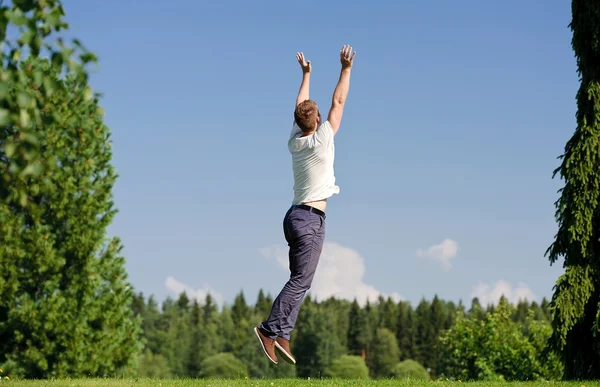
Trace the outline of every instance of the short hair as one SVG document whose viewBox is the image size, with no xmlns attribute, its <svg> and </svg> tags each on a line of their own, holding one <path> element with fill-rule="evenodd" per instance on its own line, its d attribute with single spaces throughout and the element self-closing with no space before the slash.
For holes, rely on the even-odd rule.
<svg viewBox="0 0 600 387">
<path fill-rule="evenodd" d="M 294 113 L 294 117 L 295 121 L 302 131 L 306 133 L 314 130 L 317 121 L 317 117 L 320 117 L 320 113 L 317 105 L 315 101 L 308 99 L 297 105 Z"/>
</svg>

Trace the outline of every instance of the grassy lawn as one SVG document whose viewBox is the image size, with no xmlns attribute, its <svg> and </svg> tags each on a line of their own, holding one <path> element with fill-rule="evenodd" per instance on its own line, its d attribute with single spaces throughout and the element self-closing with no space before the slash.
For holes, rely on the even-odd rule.
<svg viewBox="0 0 600 387">
<path fill-rule="evenodd" d="M 0 386 L 26 386 L 30 387 L 45 386 L 56 387 L 60 386 L 103 387 L 122 387 L 129 386 L 144 387 L 148 386 L 173 387 L 203 386 L 210 387 L 272 387 L 328 386 L 429 386 L 433 387 L 442 386 L 461 386 L 466 384 L 473 387 L 509 386 L 513 387 L 521 386 L 530 387 L 546 386 L 575 387 L 600 387 L 600 381 L 594 382 L 521 382 L 506 383 L 492 382 L 475 382 L 465 383 L 461 382 L 441 381 L 429 382 L 401 380 L 356 381 L 334 380 L 310 380 L 290 379 L 268 380 L 205 380 L 183 379 L 179 380 L 171 379 L 67 379 L 63 380 L 35 381 L 2 380 Z"/>
</svg>

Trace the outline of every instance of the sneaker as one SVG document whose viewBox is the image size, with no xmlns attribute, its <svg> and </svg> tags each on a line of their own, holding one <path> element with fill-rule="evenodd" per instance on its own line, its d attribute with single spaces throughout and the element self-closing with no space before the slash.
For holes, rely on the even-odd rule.
<svg viewBox="0 0 600 387">
<path fill-rule="evenodd" d="M 275 340 L 267 337 L 255 326 L 254 331 L 266 355 L 274 364 L 278 364 L 278 360 L 275 351 Z"/>
<path fill-rule="evenodd" d="M 282 338 L 278 337 L 275 342 L 275 347 L 280 353 L 283 356 L 284 360 L 291 364 L 296 364 L 296 360 L 295 359 L 291 354 L 290 348 L 289 341 Z"/>
</svg>

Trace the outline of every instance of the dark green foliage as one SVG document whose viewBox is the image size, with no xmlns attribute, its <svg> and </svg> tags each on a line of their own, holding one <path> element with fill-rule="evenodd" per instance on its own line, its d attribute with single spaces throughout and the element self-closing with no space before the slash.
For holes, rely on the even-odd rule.
<svg viewBox="0 0 600 387">
<path fill-rule="evenodd" d="M 364 360 L 359 356 L 344 355 L 333 361 L 325 373 L 325 376 L 330 378 L 345 379 L 369 379 L 369 370 Z"/>
<path fill-rule="evenodd" d="M 598 145 L 600 141 L 600 2 L 593 0 L 572 0 L 572 20 L 570 26 L 573 33 L 572 44 L 580 77 L 580 87 L 577 94 L 577 128 L 565 147 L 561 165 L 555 171 L 564 181 L 560 197 L 556 203 L 556 215 L 558 230 L 554 241 L 547 252 L 551 265 L 563 256 L 565 272 L 557 281 L 552 299 L 553 323 L 552 349 L 560 353 L 565 362 L 565 379 L 600 379 L 600 342 L 598 334 L 600 330 L 600 258 L 600 149 Z"/>
<path fill-rule="evenodd" d="M 478 319 L 482 319 L 485 317 L 485 313 L 486 313 L 484 308 L 480 303 L 479 299 L 476 296 L 472 301 L 471 306 L 468 312 L 470 316 L 475 318 Z"/>
<path fill-rule="evenodd" d="M 354 300 L 350 308 L 348 320 L 349 320 L 347 339 L 347 344 L 350 354 L 359 356 L 363 356 L 366 351 L 367 345 L 371 338 L 371 329 L 369 325 L 365 311 L 361 309 L 357 301 Z"/>
<path fill-rule="evenodd" d="M 296 330 L 296 334 L 293 339 L 294 345 L 293 350 L 297 359 L 296 372 L 299 377 L 322 377 L 327 369 L 335 359 L 344 354 L 347 350 L 341 344 L 338 335 L 331 333 L 335 331 L 336 324 L 335 319 L 330 317 L 331 310 L 313 301 L 307 297 L 300 311 Z"/>
<path fill-rule="evenodd" d="M 269 295 L 265 296 L 265 295 L 262 289 L 260 289 L 256 304 L 255 305 L 255 312 L 262 316 L 265 318 L 269 315 L 270 311 L 273 301 L 272 297 Z"/>
<path fill-rule="evenodd" d="M 415 353 L 414 346 L 414 312 L 409 302 L 401 301 L 398 305 L 396 335 L 400 352 L 401 360 L 404 360 L 413 357 Z"/>
<path fill-rule="evenodd" d="M 386 378 L 392 376 L 392 371 L 395 365 L 399 362 L 400 356 L 396 338 L 392 332 L 385 328 L 379 328 L 376 332 L 371 349 L 367 355 L 367 363 L 371 372 L 371 376 L 375 378 Z"/>
<path fill-rule="evenodd" d="M 239 378 L 245 378 L 248 374 L 248 370 L 245 364 L 238 359 L 231 353 L 220 353 L 206 358 L 201 365 L 201 370 L 198 376 L 202 378 L 234 379 Z"/>
<path fill-rule="evenodd" d="M 425 380 L 429 380 L 430 377 L 427 371 L 422 365 L 415 361 L 410 359 L 408 359 L 399 363 L 393 368 L 392 373 L 393 377 L 399 379 L 408 379 Z"/>
<path fill-rule="evenodd" d="M 431 305 L 427 300 L 422 299 L 415 310 L 415 322 L 413 331 L 414 337 L 413 355 L 415 360 L 427 367 L 429 367 L 431 360 L 435 355 L 434 350 L 435 341 L 436 341 L 434 325 L 432 320 L 431 309 Z"/>
</svg>

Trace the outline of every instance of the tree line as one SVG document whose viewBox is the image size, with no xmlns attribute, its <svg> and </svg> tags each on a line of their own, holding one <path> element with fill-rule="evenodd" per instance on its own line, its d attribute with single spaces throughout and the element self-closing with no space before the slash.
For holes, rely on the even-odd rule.
<svg viewBox="0 0 600 387">
<path fill-rule="evenodd" d="M 160 306 L 152 296 L 146 298 L 141 294 L 136 294 L 133 304 L 134 314 L 141 318 L 145 347 L 139 362 L 138 375 L 156 377 L 195 377 L 210 376 L 210 361 L 239 365 L 217 376 L 263 378 L 294 377 L 308 378 L 331 377 L 358 377 L 381 378 L 403 376 L 399 364 L 410 365 L 428 378 L 458 378 L 464 375 L 473 379 L 501 377 L 504 370 L 493 370 L 484 375 L 477 371 L 475 365 L 460 368 L 444 359 L 454 345 L 474 346 L 475 335 L 454 338 L 452 329 L 465 322 L 485 323 L 491 317 L 498 316 L 499 309 L 503 309 L 507 317 L 505 326 L 513 335 L 531 328 L 532 321 L 546 329 L 545 334 L 549 336 L 551 316 L 547 299 L 540 304 L 523 300 L 513 306 L 503 298 L 498 305 L 482 306 L 475 297 L 467 309 L 461 302 L 445 301 L 436 296 L 430 301 L 423 298 L 415 307 L 410 303 L 381 297 L 362 306 L 358 302 L 331 298 L 320 302 L 307 296 L 300 311 L 296 327 L 291 336 L 292 350 L 298 362 L 294 367 L 284 362 L 274 366 L 267 360 L 251 329 L 267 317 L 273 300 L 261 290 L 253 304 L 248 303 L 243 292 L 238 293 L 231 305 L 225 305 L 219 310 L 209 294 L 204 301 L 190 300 L 184 292 L 175 299 L 169 297 Z M 544 373 L 539 365 L 533 365 L 531 370 L 522 370 L 521 374 L 533 378 L 556 378 L 560 376 L 560 364 L 553 371 Z M 535 348 L 534 357 L 541 358 L 542 348 Z M 507 374 L 507 378 L 522 379 L 519 375 Z M 344 367 L 345 361 L 356 366 Z M 362 367 L 362 371 L 352 371 L 355 367 Z M 498 337 L 499 343 L 507 337 Z"/>
</svg>

